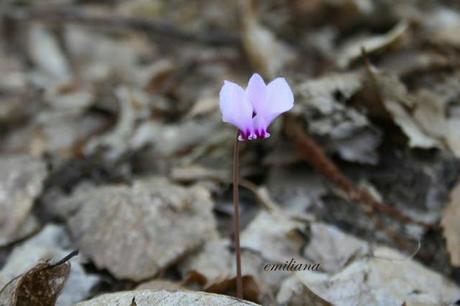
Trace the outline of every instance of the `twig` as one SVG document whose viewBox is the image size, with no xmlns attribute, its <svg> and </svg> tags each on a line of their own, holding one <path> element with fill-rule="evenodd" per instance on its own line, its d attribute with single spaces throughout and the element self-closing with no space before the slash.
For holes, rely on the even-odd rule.
<svg viewBox="0 0 460 306">
<path fill-rule="evenodd" d="M 417 221 L 404 214 L 397 209 L 382 203 L 377 200 L 367 191 L 354 186 L 354 185 L 325 154 L 318 144 L 305 133 L 300 125 L 295 120 L 292 116 L 288 116 L 286 122 L 286 130 L 289 136 L 303 156 L 306 161 L 310 163 L 313 167 L 345 192 L 349 199 L 360 203 L 375 211 L 381 212 L 405 224 L 410 223 L 419 225 L 428 229 L 432 228 L 432 225 Z"/>
<path fill-rule="evenodd" d="M 106 28 L 127 29 L 131 29 L 141 31 L 166 38 L 187 41 L 191 41 L 216 46 L 238 46 L 240 43 L 239 37 L 225 32 L 216 30 L 207 32 L 193 32 L 181 29 L 172 24 L 167 22 L 135 17 L 122 16 L 110 14 L 98 14 L 92 13 L 88 10 L 73 6 L 71 7 L 50 7 L 46 8 L 32 7 L 4 6 L 0 12 L 0 16 L 7 17 L 18 20 L 36 20 L 49 23 L 80 23 L 86 25 Z"/>
<path fill-rule="evenodd" d="M 237 298 L 243 298 L 243 288 L 242 281 L 241 262 L 240 237 L 240 224 L 239 201 L 239 194 L 238 190 L 239 184 L 238 185 L 239 173 L 239 147 L 238 134 L 235 139 L 234 145 L 233 160 L 233 199 L 234 213 L 233 217 L 234 223 L 234 241 L 236 261 L 236 269 L 237 275 L 236 280 Z"/>
<path fill-rule="evenodd" d="M 58 266 L 68 261 L 72 258 L 78 255 L 79 254 L 79 250 L 74 250 L 63 258 L 55 263 L 49 265 L 50 268 Z"/>
</svg>

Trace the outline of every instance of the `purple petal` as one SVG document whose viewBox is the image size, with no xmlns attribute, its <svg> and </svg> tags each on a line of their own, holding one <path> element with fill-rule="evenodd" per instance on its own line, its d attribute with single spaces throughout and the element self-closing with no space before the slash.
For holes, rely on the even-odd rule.
<svg viewBox="0 0 460 306">
<path fill-rule="evenodd" d="M 250 79 L 246 90 L 249 100 L 253 107 L 255 115 L 256 114 L 263 109 L 262 108 L 266 106 L 267 90 L 266 85 L 264 81 L 260 75 L 255 72 Z"/>
<path fill-rule="evenodd" d="M 291 109 L 293 106 L 294 99 L 292 91 L 284 78 L 278 78 L 267 84 L 267 95 L 266 104 L 258 110 L 257 115 L 253 118 L 254 126 L 254 132 L 257 138 L 264 138 L 269 137 L 268 128 L 272 121 L 281 114 Z"/>
<path fill-rule="evenodd" d="M 252 118 L 253 108 L 248 99 L 246 92 L 238 85 L 232 82 L 224 81 L 224 84 L 220 92 L 220 108 L 222 115 L 222 120 L 233 125 L 239 129 L 243 139 L 247 139 L 252 134 L 253 130 Z"/>
<path fill-rule="evenodd" d="M 268 138 L 270 135 L 268 131 L 268 128 L 269 124 L 264 117 L 260 115 L 256 115 L 253 119 L 254 133 L 255 138 L 261 139 Z"/>
<path fill-rule="evenodd" d="M 284 78 L 277 78 L 271 82 L 267 86 L 267 110 L 270 115 L 276 114 L 278 115 L 289 110 L 293 107 L 294 97 L 291 89 L 288 84 Z"/>
</svg>

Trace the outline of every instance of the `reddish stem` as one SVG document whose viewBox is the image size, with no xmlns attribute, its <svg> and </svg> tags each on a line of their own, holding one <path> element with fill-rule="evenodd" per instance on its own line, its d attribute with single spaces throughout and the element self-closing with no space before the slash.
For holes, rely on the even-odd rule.
<svg viewBox="0 0 460 306">
<path fill-rule="evenodd" d="M 233 216 L 234 230 L 234 244 L 236 260 L 236 270 L 237 274 L 236 281 L 236 293 L 238 298 L 243 298 L 243 289 L 241 267 L 241 261 L 240 238 L 240 224 L 239 201 L 239 193 L 238 189 L 239 183 L 238 181 L 239 177 L 239 145 L 238 136 L 237 136 L 234 143 L 233 160 L 233 200 L 234 212 Z"/>
</svg>

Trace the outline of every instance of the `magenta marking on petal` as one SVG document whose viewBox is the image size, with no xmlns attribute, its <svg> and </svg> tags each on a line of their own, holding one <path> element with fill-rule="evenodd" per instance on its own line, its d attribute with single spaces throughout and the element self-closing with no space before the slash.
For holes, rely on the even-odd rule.
<svg viewBox="0 0 460 306">
<path fill-rule="evenodd" d="M 256 129 L 255 131 L 255 135 L 257 139 L 265 139 L 269 137 L 270 137 L 270 133 L 267 132 L 269 131 L 262 129 Z"/>
<path fill-rule="evenodd" d="M 245 140 L 251 139 L 251 132 L 248 128 L 247 130 L 243 131 L 240 130 L 238 138 L 238 140 L 242 141 Z"/>
</svg>

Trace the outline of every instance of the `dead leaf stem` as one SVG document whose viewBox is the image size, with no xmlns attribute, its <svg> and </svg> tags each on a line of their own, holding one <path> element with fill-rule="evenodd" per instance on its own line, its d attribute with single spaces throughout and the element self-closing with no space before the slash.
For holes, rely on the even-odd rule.
<svg viewBox="0 0 460 306">
<path fill-rule="evenodd" d="M 406 224 L 410 223 L 419 225 L 429 229 L 433 227 L 432 225 L 417 221 L 404 214 L 397 209 L 381 202 L 377 200 L 368 192 L 355 186 L 339 169 L 326 155 L 321 148 L 312 138 L 308 136 L 292 116 L 288 116 L 286 122 L 286 131 L 293 142 L 306 161 L 309 163 L 318 171 L 342 190 L 343 190 L 350 200 L 355 201 L 371 209 L 372 212 L 377 211 L 385 214 L 402 223 Z"/>
</svg>

